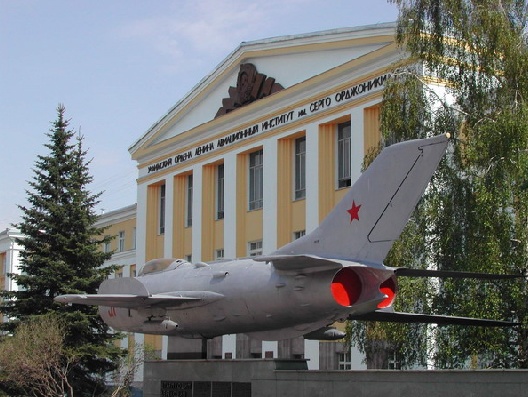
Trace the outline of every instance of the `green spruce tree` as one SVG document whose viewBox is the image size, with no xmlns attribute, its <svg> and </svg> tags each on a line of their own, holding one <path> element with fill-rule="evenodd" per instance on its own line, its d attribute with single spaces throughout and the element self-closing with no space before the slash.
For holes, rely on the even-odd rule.
<svg viewBox="0 0 528 397">
<path fill-rule="evenodd" d="M 49 143 L 45 144 L 50 153 L 46 155 L 39 155 L 35 163 L 33 180 L 29 182 L 30 188 L 27 192 L 28 206 L 19 206 L 23 214 L 22 220 L 17 226 L 25 237 L 19 241 L 22 245 L 20 273 L 10 275 L 18 286 L 17 290 L 4 292 L 0 311 L 11 320 L 3 326 L 16 332 L 16 325 L 34 316 L 54 313 L 66 323 L 65 345 L 74 351 L 79 360 L 69 375 L 69 380 L 75 391 L 76 396 L 91 396 L 99 394 L 104 389 L 104 374 L 115 369 L 121 351 L 113 343 L 116 337 L 98 315 L 96 307 L 76 305 L 68 306 L 55 303 L 53 299 L 58 295 L 72 293 L 96 293 L 98 287 L 112 269 L 102 269 L 103 262 L 110 257 L 112 253 L 104 253 L 100 248 L 109 237 L 102 237 L 104 230 L 94 226 L 97 219 L 95 208 L 100 194 L 93 194 L 87 189 L 92 180 L 86 158 L 87 153 L 82 145 L 83 139 L 68 128 L 69 121 L 65 119 L 65 108 L 60 104 L 57 109 L 58 117 L 49 133 Z"/>
<path fill-rule="evenodd" d="M 492 273 L 525 273 L 528 259 L 527 233 L 528 221 L 528 79 L 527 3 L 519 0 L 395 0 L 400 10 L 397 29 L 397 41 L 408 53 L 407 63 L 395 66 L 392 80 L 384 94 L 382 110 L 382 134 L 385 142 L 393 142 L 449 132 L 453 137 L 449 150 L 411 222 L 420 225 L 424 243 L 412 250 L 405 250 L 416 237 L 415 233 L 404 233 L 387 258 L 386 264 L 392 266 L 428 266 L 440 269 Z M 486 282 L 479 280 L 444 279 L 434 283 L 424 283 L 424 290 L 403 279 L 396 310 L 411 306 L 416 299 L 427 312 L 518 321 L 524 325 L 515 328 L 443 327 L 420 326 L 420 341 L 427 340 L 425 345 L 409 338 L 409 330 L 416 326 L 379 325 L 403 362 L 421 364 L 426 360 L 441 368 L 527 368 L 527 308 L 528 293 L 525 280 Z M 362 325 L 351 325 L 351 338 L 362 346 L 368 346 L 364 339 L 360 340 Z"/>
</svg>

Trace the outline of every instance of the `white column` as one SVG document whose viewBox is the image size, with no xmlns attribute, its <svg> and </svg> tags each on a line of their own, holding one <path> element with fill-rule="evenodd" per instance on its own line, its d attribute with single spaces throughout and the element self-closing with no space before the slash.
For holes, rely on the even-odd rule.
<svg viewBox="0 0 528 397">
<path fill-rule="evenodd" d="M 278 146 L 276 138 L 271 138 L 264 141 L 263 146 L 263 254 L 269 254 L 277 249 L 277 175 L 278 169 L 277 165 L 278 155 Z"/>
<path fill-rule="evenodd" d="M 193 174 L 192 209 L 192 254 L 193 262 L 201 261 L 202 237 L 202 189 L 203 171 L 202 164 L 198 164 L 193 167 Z"/>
<path fill-rule="evenodd" d="M 317 124 L 309 124 L 306 129 L 306 234 L 307 234 L 314 230 L 319 225 L 319 141 L 319 128 Z"/>
<path fill-rule="evenodd" d="M 365 153 L 364 152 L 364 111 L 363 107 L 351 109 L 351 173 L 351 183 L 353 184 L 360 176 Z"/>
<path fill-rule="evenodd" d="M 162 344 L 161 359 L 163 360 L 167 360 L 168 352 L 168 337 L 167 335 L 163 335 L 162 338 Z"/>
<path fill-rule="evenodd" d="M 224 239 L 224 254 L 225 258 L 236 258 L 236 208 L 237 204 L 236 191 L 237 187 L 236 183 L 237 179 L 237 154 L 230 152 L 224 158 Z"/>
<path fill-rule="evenodd" d="M 15 263 L 15 248 L 15 243 L 11 239 L 8 231 L 8 240 L 9 242 L 6 254 L 5 275 L 5 287 L 7 291 L 14 291 L 18 289 L 15 280 L 8 274 L 11 273 L 20 274 L 20 271 L 18 267 L 18 263 Z"/>
<path fill-rule="evenodd" d="M 268 254 L 277 249 L 277 204 L 278 200 L 277 196 L 278 148 L 278 142 L 274 137 L 263 141 L 263 254 Z M 278 358 L 278 341 L 262 341 L 262 351 L 264 355 L 266 351 L 273 351 L 273 357 Z"/>
<path fill-rule="evenodd" d="M 351 181 L 352 186 L 362 173 L 362 167 L 365 154 L 364 151 L 364 133 L 365 129 L 364 122 L 364 107 L 357 107 L 352 109 L 350 113 L 351 119 Z M 352 369 L 365 369 L 366 367 L 362 361 L 364 357 L 358 350 L 356 347 L 351 347 L 351 351 Z"/>
<path fill-rule="evenodd" d="M 134 380 L 139 382 L 143 381 L 144 365 L 144 355 L 143 358 L 134 375 Z M 144 334 L 139 333 L 135 333 L 134 335 L 134 339 L 136 346 L 142 346 L 143 351 L 144 353 Z M 130 345 L 126 347 L 130 348 Z"/>
<path fill-rule="evenodd" d="M 174 204 L 174 175 L 169 175 L 165 180 L 165 222 L 164 245 L 163 254 L 165 258 L 171 258 L 173 255 L 173 226 Z"/>
<path fill-rule="evenodd" d="M 236 334 L 229 334 L 227 335 L 223 335 L 222 338 L 222 358 L 225 358 L 226 353 L 231 353 L 233 359 L 237 358 L 236 357 Z"/>
<path fill-rule="evenodd" d="M 271 351 L 273 352 L 273 356 L 274 358 L 278 358 L 278 342 L 276 341 L 262 341 L 262 355 L 265 356 L 265 352 L 267 351 Z"/>
<path fill-rule="evenodd" d="M 146 259 L 146 251 L 147 207 L 147 183 L 137 185 L 137 199 L 136 222 L 136 257 L 137 271 L 139 271 L 141 266 L 145 263 Z"/>
<path fill-rule="evenodd" d="M 319 361 L 319 340 L 310 340 L 304 339 L 304 357 L 309 360 L 307 361 L 309 371 L 310 370 L 319 370 L 320 366 Z"/>
</svg>

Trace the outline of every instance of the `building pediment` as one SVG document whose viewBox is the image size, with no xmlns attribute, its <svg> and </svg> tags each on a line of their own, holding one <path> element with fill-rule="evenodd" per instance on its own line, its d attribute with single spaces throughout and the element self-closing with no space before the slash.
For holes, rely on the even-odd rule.
<svg viewBox="0 0 528 397">
<path fill-rule="evenodd" d="M 292 36 L 286 36 L 243 43 L 224 60 L 219 66 L 203 79 L 183 98 L 158 121 L 138 140 L 129 149 L 133 159 L 141 162 L 153 153 L 161 154 L 168 141 L 172 147 L 181 139 L 183 143 L 188 143 L 190 131 L 205 129 L 200 126 L 214 122 L 216 126 L 222 120 L 239 109 L 259 107 L 258 103 L 275 94 L 290 91 L 307 81 L 311 81 L 343 65 L 377 52 L 394 42 L 395 25 L 391 23 L 348 29 L 342 29 Z"/>
</svg>

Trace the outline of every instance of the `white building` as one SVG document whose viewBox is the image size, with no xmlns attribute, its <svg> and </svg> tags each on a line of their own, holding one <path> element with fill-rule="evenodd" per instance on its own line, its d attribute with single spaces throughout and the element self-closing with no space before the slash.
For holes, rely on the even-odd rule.
<svg viewBox="0 0 528 397">
<path fill-rule="evenodd" d="M 209 261 L 220 257 L 231 258 L 269 253 L 315 228 L 359 176 L 365 153 L 380 142 L 379 111 L 384 86 L 394 63 L 401 61 L 402 55 L 394 40 L 395 24 L 374 25 L 279 37 L 243 43 L 135 142 L 129 150 L 138 167 L 137 230 L 136 262 L 140 265 L 151 259 L 163 257 L 184 258 L 190 261 Z M 225 336 L 211 345 L 210 355 L 220 358 L 274 357 L 309 357 L 312 368 L 335 368 L 340 360 L 346 368 L 347 356 L 337 344 L 325 344 L 324 349 L 333 350 L 329 361 L 327 352 L 319 358 L 319 342 L 298 340 L 283 342 L 259 342 L 239 336 Z M 194 347 L 169 337 L 163 344 L 163 356 L 170 358 L 186 357 Z"/>
<path fill-rule="evenodd" d="M 16 240 L 23 238 L 23 236 L 18 229 L 12 228 L 8 228 L 1 232 L 0 233 L 0 288 L 9 291 L 16 290 L 17 288 L 16 282 L 7 274 L 13 273 L 18 274 L 20 261 L 19 253 L 23 248 Z"/>
</svg>

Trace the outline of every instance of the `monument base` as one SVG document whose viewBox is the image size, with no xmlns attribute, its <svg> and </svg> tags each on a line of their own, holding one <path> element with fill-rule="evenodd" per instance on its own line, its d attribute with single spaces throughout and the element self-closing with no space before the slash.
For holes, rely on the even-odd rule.
<svg viewBox="0 0 528 397">
<path fill-rule="evenodd" d="M 348 397 L 353 395 L 375 397 L 424 395 L 436 397 L 444 396 L 457 397 L 465 397 L 469 395 L 499 395 L 505 397 L 518 397 L 526 394 L 526 386 L 528 382 L 528 370 L 502 370 L 414 371 L 371 370 L 355 371 L 317 371 L 307 370 L 307 360 L 256 359 L 250 360 L 196 360 L 150 361 L 145 364 L 143 397 L 150 397 L 246 397 L 319 396 L 323 395 Z"/>
<path fill-rule="evenodd" d="M 151 361 L 145 362 L 144 373 L 144 397 L 180 397 L 217 396 L 252 397 L 252 379 L 260 378 L 264 375 L 283 370 L 298 371 L 304 371 L 308 369 L 307 360 L 273 359 L 249 359 L 247 360 L 181 360 Z"/>
</svg>

